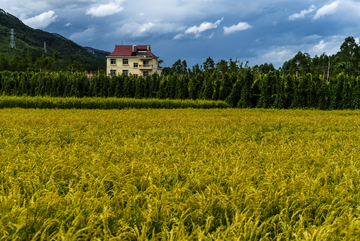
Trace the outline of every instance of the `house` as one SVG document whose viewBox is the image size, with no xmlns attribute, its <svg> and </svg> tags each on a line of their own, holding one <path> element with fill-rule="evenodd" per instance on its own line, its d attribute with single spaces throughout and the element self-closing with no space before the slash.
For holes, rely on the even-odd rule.
<svg viewBox="0 0 360 241">
<path fill-rule="evenodd" d="M 162 68 L 158 66 L 158 57 L 154 55 L 151 51 L 150 45 L 116 45 L 114 51 L 108 56 L 106 56 L 107 60 L 107 75 L 119 75 L 124 74 L 128 75 L 131 74 L 134 76 L 141 76 L 145 77 L 152 74 L 156 73 L 161 74 Z"/>
</svg>

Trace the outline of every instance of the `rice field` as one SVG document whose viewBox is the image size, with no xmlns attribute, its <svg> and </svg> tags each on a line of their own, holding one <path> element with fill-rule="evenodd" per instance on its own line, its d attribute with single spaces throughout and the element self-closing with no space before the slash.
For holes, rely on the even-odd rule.
<svg viewBox="0 0 360 241">
<path fill-rule="evenodd" d="M 345 240 L 359 240 L 360 233 L 360 111 L 276 110 L 266 109 L 147 109 L 99 110 L 27 109 L 13 108 L 0 110 L 0 240 Z"/>
</svg>

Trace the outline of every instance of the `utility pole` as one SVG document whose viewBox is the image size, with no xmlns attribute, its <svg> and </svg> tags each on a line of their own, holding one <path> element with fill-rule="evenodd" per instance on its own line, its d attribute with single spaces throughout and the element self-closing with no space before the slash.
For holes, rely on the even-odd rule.
<svg viewBox="0 0 360 241">
<path fill-rule="evenodd" d="M 327 83 L 329 81 L 329 77 L 330 63 L 330 55 L 329 57 L 328 67 L 327 78 Z"/>
<path fill-rule="evenodd" d="M 14 38 L 14 29 L 11 29 L 10 42 L 10 48 L 12 48 L 16 49 Z"/>
</svg>

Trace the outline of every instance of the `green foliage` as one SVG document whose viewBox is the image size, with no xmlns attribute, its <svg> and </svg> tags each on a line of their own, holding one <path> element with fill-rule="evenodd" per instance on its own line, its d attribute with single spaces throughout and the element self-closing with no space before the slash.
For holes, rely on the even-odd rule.
<svg viewBox="0 0 360 241">
<path fill-rule="evenodd" d="M 221 60 L 217 63 L 216 64 L 216 69 L 223 75 L 228 72 L 229 72 L 229 69 L 228 62 L 222 59 L 223 60 Z"/>
<path fill-rule="evenodd" d="M 334 80 L 332 85 L 331 92 L 331 98 L 330 107 L 329 107 L 331 110 L 336 109 L 342 109 L 343 105 L 342 98 L 341 94 L 344 86 L 344 81 L 345 77 L 343 73 L 339 74 L 335 82 Z"/>
<path fill-rule="evenodd" d="M 185 100 L 191 98 L 195 99 L 216 100 L 224 93 L 225 83 L 232 84 L 228 74 L 224 74 L 223 79 L 218 72 L 214 71 L 210 78 L 204 78 L 203 73 L 196 76 L 180 75 L 160 76 L 156 74 L 144 78 L 124 75 L 116 76 L 106 76 L 100 72 L 90 77 L 84 72 L 40 72 L 22 72 L 0 71 L 0 90 L 3 95 L 10 96 L 40 96 L 63 97 L 109 97 L 142 99 L 147 98 L 170 99 L 180 99 Z M 298 78 L 294 75 L 280 76 L 279 70 L 275 73 L 271 71 L 267 74 L 254 77 L 252 70 L 248 68 L 237 76 L 237 80 L 225 100 L 231 107 L 244 108 L 250 108 L 254 107 L 283 109 L 288 108 L 318 108 L 323 110 L 332 109 L 357 109 L 359 100 L 358 80 L 354 77 L 349 77 L 342 73 L 336 78 L 330 78 L 329 82 L 321 76 L 314 76 L 309 73 Z M 202 85 L 201 91 L 197 89 Z"/>
<path fill-rule="evenodd" d="M 212 74 L 211 78 L 207 78 L 204 82 L 204 87 L 202 99 L 207 100 L 211 100 L 214 93 L 214 88 L 213 83 L 215 80 L 215 74 Z"/>
<path fill-rule="evenodd" d="M 184 76 L 184 77 L 178 80 L 177 79 L 176 92 L 176 99 L 188 99 L 189 95 L 188 84 L 189 86 L 189 78 L 186 76 Z"/>
<path fill-rule="evenodd" d="M 123 78 L 124 78 L 124 82 L 123 93 L 124 93 L 123 97 L 127 98 L 131 98 L 134 97 L 133 94 L 134 91 L 133 90 L 135 85 L 133 81 L 133 79 L 128 76 L 124 74 L 122 74 Z"/>
<path fill-rule="evenodd" d="M 348 79 L 343 82 L 343 88 L 341 93 L 342 103 L 341 109 L 351 109 L 352 105 L 352 99 L 353 95 L 352 91 L 353 91 L 351 87 L 351 83 L 350 79 Z"/>
<path fill-rule="evenodd" d="M 219 95 L 219 100 L 225 100 L 231 92 L 232 88 L 233 88 L 233 84 L 229 77 L 228 73 L 225 73 L 223 77 L 223 80 L 221 84 Z"/>
<path fill-rule="evenodd" d="M 317 101 L 316 92 L 317 86 L 316 88 L 316 83 L 317 82 L 313 81 L 313 77 L 312 74 L 309 73 L 305 76 L 306 80 L 306 93 L 305 97 L 306 101 L 306 107 L 311 108 L 315 108 L 316 106 Z"/>
<path fill-rule="evenodd" d="M 203 64 L 205 71 L 209 72 L 211 75 L 212 73 L 215 68 L 215 63 L 213 59 L 209 56 Z"/>
<path fill-rule="evenodd" d="M 273 73 L 271 70 L 269 73 L 264 75 L 262 79 L 261 94 L 259 101 L 257 105 L 258 108 L 271 108 L 274 101 L 272 99 L 272 88 L 274 79 L 273 77 Z"/>
<path fill-rule="evenodd" d="M 286 105 L 285 92 L 283 77 L 277 74 L 276 77 L 276 95 L 274 103 L 274 108 L 279 109 L 284 109 Z"/>
<path fill-rule="evenodd" d="M 241 97 L 241 93 L 243 84 L 243 80 L 242 82 L 240 78 L 234 85 L 231 92 L 227 98 L 226 98 L 225 102 L 229 104 L 231 108 L 239 107 L 241 106 L 237 106 L 239 101 Z"/>
<path fill-rule="evenodd" d="M 294 95 L 292 99 L 292 102 L 290 108 L 303 108 L 304 106 L 304 102 L 305 100 L 303 99 L 304 91 L 303 86 L 304 80 L 303 82 L 301 78 L 300 81 L 297 77 L 293 82 L 294 86 Z"/>
<path fill-rule="evenodd" d="M 141 76 L 140 78 L 135 78 L 134 80 L 136 84 L 136 87 L 135 98 L 140 99 L 145 97 L 144 90 L 145 92 L 145 85 L 144 80 Z"/>
<path fill-rule="evenodd" d="M 149 98 L 156 98 L 157 94 L 157 92 L 159 89 L 161 78 L 158 74 L 153 74 L 151 79 L 150 80 Z"/>
<path fill-rule="evenodd" d="M 290 74 L 287 74 L 285 78 L 285 84 L 284 82 L 285 88 L 285 96 L 286 100 L 285 104 L 285 108 L 290 108 L 293 98 L 295 90 L 294 83 L 294 76 Z"/>
<path fill-rule="evenodd" d="M 245 79 L 243 80 L 243 84 L 241 87 L 241 97 L 236 107 L 241 108 L 249 108 L 253 107 L 252 104 L 252 97 L 253 93 L 252 92 L 253 76 L 250 69 L 248 69 L 246 70 Z"/>
<path fill-rule="evenodd" d="M 150 92 L 152 91 L 151 86 L 151 76 L 149 75 L 147 76 L 146 77 L 146 78 L 142 80 L 144 82 L 143 87 L 144 85 L 144 98 L 149 98 L 150 96 Z M 142 79 L 142 77 L 139 78 Z"/>
<path fill-rule="evenodd" d="M 76 62 L 78 61 L 72 61 L 74 62 L 67 67 L 67 71 L 74 72 L 78 72 L 78 71 L 82 72 L 86 70 L 85 69 L 81 67 L 80 63 Z M 47 69 L 49 69 L 49 68 L 48 66 L 45 66 L 46 70 Z M 48 67 L 48 68 L 46 68 L 46 67 Z"/>
<path fill-rule="evenodd" d="M 168 78 L 166 89 L 167 89 L 167 98 L 171 99 L 175 99 L 176 93 L 176 87 L 178 79 L 178 75 L 176 74 L 166 77 Z"/>
<path fill-rule="evenodd" d="M 189 98 L 195 100 L 198 98 L 199 92 L 199 84 L 197 76 L 193 76 L 195 77 L 190 78 L 189 83 Z"/>
<path fill-rule="evenodd" d="M 182 74 L 186 74 L 187 72 L 187 65 L 186 60 L 182 61 L 182 63 L 180 59 L 176 61 L 173 65 L 171 69 L 172 73 L 179 74 L 177 75 Z"/>
<path fill-rule="evenodd" d="M 215 79 L 214 83 L 213 87 L 214 85 L 214 92 L 213 90 L 212 100 L 219 100 L 220 90 L 223 80 L 224 79 L 220 79 L 218 78 L 216 79 Z"/>
<path fill-rule="evenodd" d="M 317 108 L 321 110 L 325 110 L 328 109 L 329 105 L 329 96 L 328 91 L 329 85 L 325 80 L 321 80 L 321 81 L 317 89 L 317 95 L 318 103 Z"/>
<path fill-rule="evenodd" d="M 155 109 L 166 109 L 189 108 L 200 108 L 204 109 L 215 108 L 226 108 L 230 106 L 222 101 L 189 100 L 174 100 L 144 99 L 114 98 L 83 98 L 69 97 L 65 98 L 55 97 L 49 97 L 9 96 L 0 96 L 0 109 L 7 108 L 21 108 L 54 109 L 129 109 L 127 108 L 140 109 L 148 108 Z"/>
<path fill-rule="evenodd" d="M 168 78 L 164 76 L 163 75 L 161 82 L 160 81 L 159 91 L 157 93 L 157 98 L 162 99 L 166 99 L 167 97 L 167 80 Z"/>
<path fill-rule="evenodd" d="M 358 78 L 357 80 L 354 87 L 352 98 L 351 108 L 354 109 L 360 109 L 360 84 Z"/>
</svg>

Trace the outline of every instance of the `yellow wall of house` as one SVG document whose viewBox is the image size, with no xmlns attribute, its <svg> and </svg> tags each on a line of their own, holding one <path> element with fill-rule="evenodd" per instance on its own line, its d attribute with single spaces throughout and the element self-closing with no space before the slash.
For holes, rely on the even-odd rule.
<svg viewBox="0 0 360 241">
<path fill-rule="evenodd" d="M 135 57 L 107 57 L 107 75 L 110 75 L 112 69 L 116 71 L 116 75 L 121 75 L 125 69 L 126 71 L 127 69 L 129 76 L 130 74 L 134 75 L 135 74 L 139 76 L 143 76 L 143 71 L 148 71 L 149 76 L 150 75 L 156 73 L 161 74 L 161 70 L 158 70 L 158 62 L 157 58 L 152 58 L 146 59 Z M 149 67 L 143 68 L 139 66 L 144 66 L 143 62 L 144 60 L 149 61 Z M 126 65 L 123 64 L 123 59 L 128 59 L 128 64 Z M 116 59 L 116 64 L 111 64 L 111 59 Z M 134 63 L 138 64 L 138 68 L 134 68 Z"/>
</svg>

